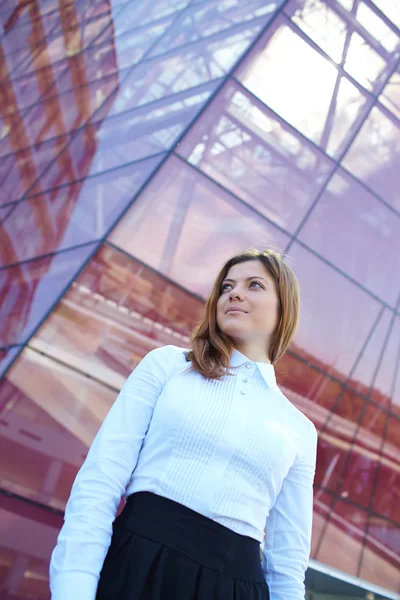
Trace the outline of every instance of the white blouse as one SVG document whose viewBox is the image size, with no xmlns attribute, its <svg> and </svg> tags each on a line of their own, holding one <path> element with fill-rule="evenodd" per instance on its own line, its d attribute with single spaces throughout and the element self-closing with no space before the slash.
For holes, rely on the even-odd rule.
<svg viewBox="0 0 400 600">
<path fill-rule="evenodd" d="M 235 349 L 231 360 L 232 374 L 219 381 L 207 379 L 191 369 L 184 350 L 173 345 L 150 351 L 127 380 L 98 433 L 76 478 L 66 507 L 65 520 L 51 558 L 50 579 L 53 600 L 94 600 L 100 572 L 110 543 L 113 521 L 122 496 L 141 491 L 150 491 L 186 506 L 238 533 L 263 542 L 265 526 L 266 532 L 262 564 L 272 600 L 304 600 L 304 576 L 309 557 L 312 519 L 312 488 L 315 469 L 317 436 L 315 426 L 277 389 L 273 365 L 251 362 Z"/>
</svg>

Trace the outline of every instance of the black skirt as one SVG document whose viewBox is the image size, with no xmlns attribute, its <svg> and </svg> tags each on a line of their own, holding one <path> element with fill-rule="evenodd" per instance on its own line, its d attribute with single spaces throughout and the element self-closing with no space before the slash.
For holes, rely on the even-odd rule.
<svg viewBox="0 0 400 600">
<path fill-rule="evenodd" d="M 263 577 L 260 560 L 260 545 L 256 540 L 239 534 L 175 502 L 148 492 L 140 492 L 130 496 L 125 507 L 114 523 L 112 541 L 101 572 L 96 600 L 269 600 L 268 587 Z"/>
</svg>

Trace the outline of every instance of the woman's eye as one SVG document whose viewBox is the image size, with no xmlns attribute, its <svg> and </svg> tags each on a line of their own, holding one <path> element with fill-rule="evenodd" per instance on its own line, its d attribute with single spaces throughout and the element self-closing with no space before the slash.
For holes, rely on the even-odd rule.
<svg viewBox="0 0 400 600">
<path fill-rule="evenodd" d="M 263 288 L 262 284 L 260 282 L 256 281 L 252 281 L 250 285 L 253 286 L 255 285 L 261 288 Z"/>
<path fill-rule="evenodd" d="M 221 289 L 222 292 L 227 291 L 230 287 L 231 289 L 231 285 L 229 284 L 224 284 Z"/>
</svg>

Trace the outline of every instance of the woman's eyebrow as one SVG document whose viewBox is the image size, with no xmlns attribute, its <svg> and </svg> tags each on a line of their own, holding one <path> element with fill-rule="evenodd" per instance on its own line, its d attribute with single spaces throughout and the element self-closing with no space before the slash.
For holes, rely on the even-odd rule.
<svg viewBox="0 0 400 600">
<path fill-rule="evenodd" d="M 247 281 L 255 279 L 260 279 L 267 282 L 267 280 L 261 276 L 254 275 L 256 276 L 251 276 L 246 278 L 245 280 Z M 224 284 L 226 282 L 235 282 L 235 280 L 230 278 L 227 278 L 223 280 Z"/>
</svg>

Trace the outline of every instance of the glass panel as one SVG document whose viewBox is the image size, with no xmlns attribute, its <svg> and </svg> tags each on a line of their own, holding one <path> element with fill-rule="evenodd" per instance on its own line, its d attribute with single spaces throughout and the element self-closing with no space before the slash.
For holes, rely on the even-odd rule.
<svg viewBox="0 0 400 600">
<path fill-rule="evenodd" d="M 337 402 L 333 408 L 334 413 L 325 413 L 325 423 L 322 423 L 323 429 L 321 435 L 320 448 L 318 456 L 318 468 L 317 481 L 323 488 L 327 488 L 335 492 L 337 491 L 345 470 L 348 466 L 349 456 L 353 452 L 354 437 L 358 429 L 358 424 L 361 417 L 363 408 L 365 404 L 365 399 L 358 396 L 352 391 L 345 389 L 338 397 Z M 346 487 L 344 497 L 347 497 L 348 492 Z M 354 448 L 358 453 L 358 445 Z"/>
<path fill-rule="evenodd" d="M 85 21 L 75 22 L 75 25 L 69 28 L 64 26 L 63 19 L 61 15 L 61 23 L 62 29 L 53 33 L 47 37 L 45 46 L 35 59 L 33 63 L 32 67 L 36 69 L 46 65 L 50 62 L 56 62 L 66 56 L 68 57 L 79 53 L 86 49 L 113 21 L 112 10 L 107 13 Z M 77 20 L 77 17 L 73 15 L 74 7 L 74 3 L 71 3 L 70 8 L 71 19 Z"/>
<path fill-rule="evenodd" d="M 186 8 L 191 0 L 143 0 L 135 5 L 134 11 L 129 3 L 126 8 L 117 14 L 112 26 L 107 32 L 107 36 L 117 37 L 121 34 L 130 30 L 139 25 L 143 26 L 149 23 L 160 20 Z"/>
<path fill-rule="evenodd" d="M 374 387 L 371 394 L 371 399 L 385 407 L 389 407 L 392 394 L 394 389 L 396 372 L 399 367 L 400 347 L 400 317 L 395 317 L 390 334 L 374 384 Z"/>
<path fill-rule="evenodd" d="M 8 54 L 1 53 L 0 68 L 0 80 L 19 77 L 23 73 L 26 68 L 32 61 L 32 57 L 37 51 L 36 49 L 32 49 L 29 47 L 24 47 Z"/>
<path fill-rule="evenodd" d="M 351 379 L 348 383 L 351 387 L 367 396 L 370 391 L 370 387 L 373 381 L 379 362 L 381 354 L 384 348 L 391 323 L 392 318 L 392 314 L 389 310 L 385 310 L 378 323 L 355 369 L 352 374 Z"/>
<path fill-rule="evenodd" d="M 0 203 L 6 203 L 18 200 L 31 189 L 34 184 L 51 162 L 67 144 L 68 136 L 62 136 L 46 142 L 40 143 L 34 147 L 28 147 L 4 158 L 0 159 L 0 178 L 1 196 Z M 40 179 L 38 187 L 42 184 Z"/>
<path fill-rule="evenodd" d="M 32 348 L 110 385 L 120 388 L 126 378 L 144 355 L 157 346 L 170 344 L 188 347 L 190 333 L 202 308 L 202 302 L 171 283 L 158 274 L 117 250 L 106 245 L 94 256 L 38 332 L 30 342 Z"/>
<path fill-rule="evenodd" d="M 87 260 L 94 248 L 94 243 L 86 246 L 9 268 L 0 270 L 0 347 L 25 342 L 52 306 L 56 299 L 70 283 L 83 263 Z"/>
<path fill-rule="evenodd" d="M 61 4 L 58 22 L 56 29 L 57 33 L 62 30 L 67 31 L 83 27 L 87 23 L 89 23 L 102 15 L 109 14 L 114 15 L 115 6 L 117 3 L 113 0 L 111 4 L 109 0 L 97 0 L 94 2 L 89 3 L 85 0 L 77 1 L 79 2 L 69 1 L 65 6 Z M 117 10 L 121 10 L 119 6 Z"/>
<path fill-rule="evenodd" d="M 57 11 L 48 12 L 44 16 L 39 7 L 39 3 L 32 3 L 23 10 L 19 10 L 16 6 L 3 25 L 4 31 L 1 41 L 2 50 L 7 55 L 27 46 L 27 40 L 31 48 L 35 48 L 35 44 L 41 43 L 54 29 L 59 18 Z M 3 29 L 2 27 L 1 32 L 3 34 Z"/>
<path fill-rule="evenodd" d="M 336 501 L 333 510 L 330 515 L 330 519 L 324 535 L 320 549 L 316 557 L 318 561 L 353 575 L 357 575 L 358 566 L 367 520 L 368 513 L 360 508 L 352 505 L 343 501 Z"/>
<path fill-rule="evenodd" d="M 5 221 L 15 208 L 17 204 L 18 203 L 11 203 L 13 204 L 8 204 L 4 206 L 0 207 L 0 225 L 2 225 L 3 221 Z"/>
<path fill-rule="evenodd" d="M 318 548 L 321 536 L 323 533 L 326 522 L 329 519 L 330 509 L 333 502 L 334 495 L 322 490 L 314 488 L 313 518 L 311 553 L 311 558 L 315 558 Z"/>
<path fill-rule="evenodd" d="M 375 482 L 377 467 L 377 462 L 378 454 L 372 456 L 364 455 L 363 451 L 358 448 L 357 439 L 349 455 L 345 470 L 343 474 L 343 479 L 339 491 L 341 496 L 355 503 L 368 508 L 370 502 L 371 496 Z"/>
<path fill-rule="evenodd" d="M 39 182 L 43 189 L 49 189 L 74 179 L 78 179 L 120 166 L 171 148 L 179 136 L 205 103 L 217 84 L 213 83 L 162 100 L 147 107 L 143 107 L 103 121 L 96 122 L 78 131 L 58 159 L 42 177 Z"/>
<path fill-rule="evenodd" d="M 370 102 L 352 83 L 339 73 L 335 66 L 323 57 L 314 49 L 282 19 L 277 19 L 239 68 L 238 77 L 247 88 L 292 125 L 318 145 L 330 155 L 339 156 L 356 131 L 361 120 L 364 116 Z"/>
<path fill-rule="evenodd" d="M 395 377 L 394 387 L 391 400 L 391 408 L 392 412 L 398 416 L 400 419 L 400 368 L 397 369 L 397 374 Z"/>
<path fill-rule="evenodd" d="M 96 113 L 99 119 L 107 115 L 107 104 L 103 107 L 104 100 L 119 86 L 118 74 L 77 88 L 60 96 L 54 96 L 46 99 L 31 108 L 26 116 L 22 119 L 18 129 L 18 137 L 22 133 L 28 140 L 28 144 L 22 138 L 17 149 L 37 144 L 47 139 L 67 133 L 82 126 Z M 95 112 L 102 106 L 101 112 Z"/>
<path fill-rule="evenodd" d="M 349 375 L 357 360 L 370 331 L 381 309 L 380 304 L 324 262 L 313 255 L 299 245 L 295 243 L 289 253 L 302 290 L 302 314 L 299 328 L 295 341 L 298 348 L 304 348 L 308 355 L 317 356 L 322 369 L 341 379 L 345 379 Z"/>
<path fill-rule="evenodd" d="M 400 419 L 393 416 L 389 416 L 387 422 L 387 427 L 384 444 L 383 443 L 381 462 L 378 474 L 373 508 L 378 513 L 396 522 L 400 525 L 400 516 L 397 491 L 400 487 Z"/>
<path fill-rule="evenodd" d="M 382 48 L 375 40 L 370 40 L 371 36 L 354 18 L 355 9 L 348 13 L 339 7 L 336 1 L 328 0 L 306 0 L 300 4 L 296 0 L 291 0 L 285 7 L 286 14 L 319 46 L 339 65 L 343 66 L 345 70 L 361 84 L 369 90 L 375 92 L 381 87 L 383 79 L 396 58 L 395 54 L 387 56 L 386 49 Z"/>
<path fill-rule="evenodd" d="M 397 522 L 400 526 L 400 516 L 398 496 L 397 492 L 400 488 L 400 468 L 399 444 L 398 441 L 395 447 L 391 447 L 386 443 L 384 446 L 384 453 L 378 471 L 378 475 L 376 483 L 376 492 L 373 506 L 373 510 L 383 516 L 391 520 Z"/>
<path fill-rule="evenodd" d="M 392 0 L 373 0 L 374 3 L 382 12 L 396 27 L 400 28 L 400 16 L 397 3 Z"/>
<path fill-rule="evenodd" d="M 286 396 L 303 412 L 312 417 L 313 422 L 321 427 L 323 426 L 339 396 L 342 390 L 342 385 L 318 370 L 318 356 L 308 355 L 306 360 L 299 360 L 290 354 L 286 354 L 280 359 L 275 368 L 278 385 Z M 295 343 L 291 345 L 292 351 L 297 351 L 302 354 L 302 349 L 296 347 Z"/>
<path fill-rule="evenodd" d="M 6 233 L 0 256 L 0 265 L 5 266 L 94 240 L 102 238 L 105 234 L 111 228 L 147 178 L 160 162 L 160 156 L 77 182 L 30 198 L 19 203 L 13 212 L 2 225 L 2 231 Z"/>
<path fill-rule="evenodd" d="M 266 16 L 271 17 L 276 9 L 282 4 L 284 0 L 251 0 L 244 3 L 239 0 L 210 0 L 202 5 L 190 7 L 181 14 L 167 33 L 151 52 L 150 56 L 158 55 L 180 46 L 189 44 L 235 26 L 241 23 Z"/>
<path fill-rule="evenodd" d="M 357 182 L 340 170 L 331 180 L 326 190 L 322 195 L 299 235 L 299 239 L 364 286 L 377 296 L 392 306 L 396 306 L 400 290 L 400 264 L 398 260 L 400 233 L 400 220 L 393 217 L 393 213 L 367 191 Z"/>
<path fill-rule="evenodd" d="M 15 358 L 22 348 L 22 346 L 15 346 L 8 348 L 4 349 L 0 349 L 0 378 L 10 365 L 11 365 Z"/>
<path fill-rule="evenodd" d="M 342 164 L 371 189 L 399 211 L 400 207 L 400 171 L 398 167 L 400 158 L 400 127 L 395 119 L 391 119 L 378 108 L 374 107 L 371 112 L 345 157 Z"/>
<path fill-rule="evenodd" d="M 280 226 L 291 232 L 295 231 L 304 215 L 330 174 L 333 164 L 317 150 L 295 134 L 292 129 L 259 102 L 248 95 L 234 83 L 228 83 L 179 145 L 179 153 L 214 179 Z"/>
<path fill-rule="evenodd" d="M 315 475 L 315 485 L 335 493 L 340 479 L 341 474 L 345 464 L 347 453 L 346 449 L 342 448 L 343 443 L 338 444 L 337 440 L 327 436 L 323 433 L 318 440 L 317 467 Z"/>
<path fill-rule="evenodd" d="M 113 105 L 108 114 L 113 115 L 162 98 L 220 78 L 232 68 L 238 59 L 242 55 L 261 29 L 261 25 L 258 23 L 253 25 L 246 24 L 232 32 L 223 32 L 211 40 L 206 40 L 171 53 L 166 57 L 157 57 L 136 66 L 130 74 L 123 82 L 112 98 Z"/>
<path fill-rule="evenodd" d="M 387 429 L 385 435 L 385 440 L 384 444 L 383 451 L 384 456 L 389 457 L 393 460 L 394 458 L 399 462 L 400 439 L 400 421 L 398 417 L 393 416 L 389 415 L 387 422 Z M 400 516 L 397 520 L 400 522 Z M 377 490 L 377 494 L 379 494 L 379 490 Z"/>
<path fill-rule="evenodd" d="M 0 495 L 0 579 L 2 586 L 2 599 L 7 600 L 24 600 L 30 598 L 37 600 L 50 600 L 48 568 L 51 553 L 56 543 L 57 536 L 63 522 L 62 517 L 18 499 Z"/>
<path fill-rule="evenodd" d="M 360 577 L 374 584 L 379 585 L 387 589 L 396 590 L 400 589 L 400 528 L 393 523 L 385 520 L 373 515 L 369 517 L 368 532 L 365 542 L 366 546 L 364 552 L 361 566 Z"/>
<path fill-rule="evenodd" d="M 352 390 L 346 388 L 340 396 L 330 416 L 329 429 L 335 432 L 336 435 L 345 439 L 348 441 L 352 439 L 360 421 L 366 402 L 365 398 L 359 395 Z"/>
<path fill-rule="evenodd" d="M 107 387 L 45 356 L 26 348 L 10 370 L 0 386 L 0 404 L 5 407 L 1 413 L 1 431 L 0 444 L 1 454 L 10 458 L 0 464 L 0 484 L 2 488 L 52 507 L 64 510 L 74 478 L 100 425 L 116 397 L 118 390 Z"/>
<path fill-rule="evenodd" d="M 76 54 L 68 59 L 68 68 L 62 77 L 58 79 L 53 93 L 62 93 L 86 83 L 111 75 L 133 66 L 141 59 L 144 54 L 164 32 L 170 23 L 171 19 L 164 19 L 161 23 L 151 24 L 145 28 L 135 29 L 117 37 L 108 37 L 100 44 L 93 45 L 81 53 Z"/>
<path fill-rule="evenodd" d="M 111 235 L 110 240 L 128 252 L 190 290 L 202 296 L 208 295 L 212 282 L 221 262 L 231 254 L 247 246 L 276 244 L 282 248 L 288 241 L 287 236 L 265 221 L 245 205 L 179 159 L 171 157 L 139 197 L 125 217 Z"/>
<path fill-rule="evenodd" d="M 380 102 L 389 110 L 400 120 L 400 72 L 399 70 L 394 73 L 379 97 Z"/>
<path fill-rule="evenodd" d="M 17 112 L 28 107 L 49 96 L 51 88 L 53 87 L 55 79 L 59 74 L 58 69 L 66 70 L 64 61 L 55 66 L 48 66 L 19 78 L 5 80 L 4 82 L 0 83 L 0 91 L 7 106 L 7 113 Z"/>
<path fill-rule="evenodd" d="M 21 123 L 27 111 L 21 114 L 20 114 L 13 111 L 8 114 L 0 114 L 0 158 L 11 154 L 15 152 L 20 148 L 21 140 L 20 138 L 25 135 L 23 129 L 21 127 Z M 25 139 L 22 143 L 26 146 L 30 144 Z"/>
<path fill-rule="evenodd" d="M 388 417 L 387 412 L 379 406 L 376 405 L 372 402 L 368 402 L 364 408 L 363 416 L 361 421 L 359 434 L 357 442 L 360 446 L 373 451 L 376 453 L 380 452 Z"/>
</svg>

